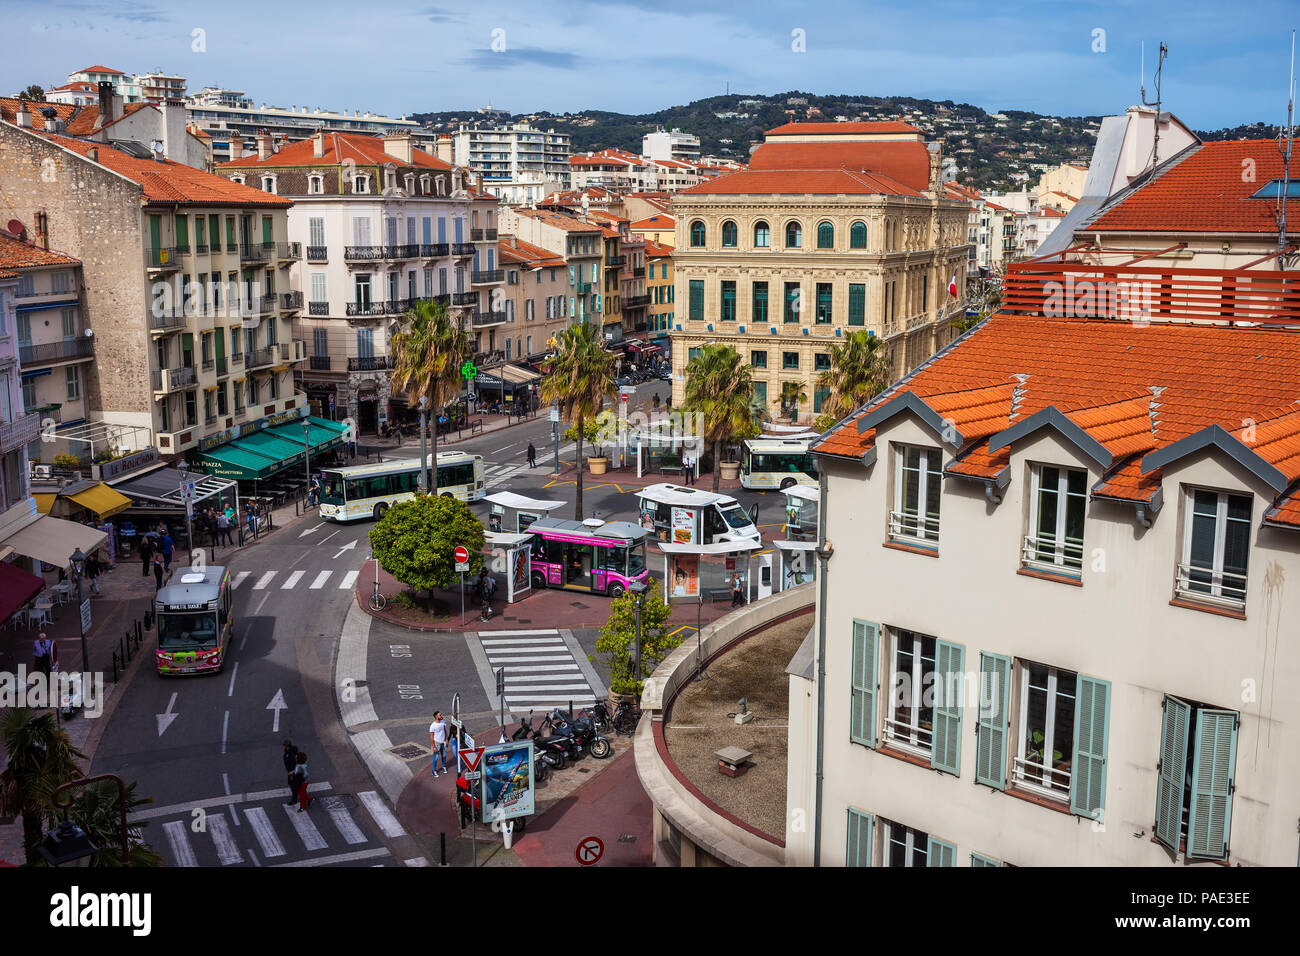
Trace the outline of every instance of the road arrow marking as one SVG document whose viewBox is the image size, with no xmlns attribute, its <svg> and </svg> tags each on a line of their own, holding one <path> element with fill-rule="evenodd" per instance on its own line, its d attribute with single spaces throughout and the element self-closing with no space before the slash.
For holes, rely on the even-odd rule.
<svg viewBox="0 0 1300 956">
<path fill-rule="evenodd" d="M 346 551 L 350 550 L 356 547 L 358 540 L 354 540 L 343 547 L 334 555 L 334 559 L 336 559 Z"/>
<path fill-rule="evenodd" d="M 284 700 L 282 689 L 278 689 L 276 693 L 268 705 L 266 709 L 272 709 L 274 712 L 273 732 L 278 732 L 279 727 L 280 713 L 282 709 L 287 709 L 287 705 Z"/>
<path fill-rule="evenodd" d="M 165 712 L 161 714 L 156 714 L 157 722 L 158 734 L 160 737 L 171 724 L 179 715 L 172 712 L 174 706 L 178 696 L 177 692 L 173 692 L 170 699 Z"/>
<path fill-rule="evenodd" d="M 312 533 L 318 530 L 324 526 L 323 523 L 310 528 L 303 531 L 299 536 L 300 538 Z"/>
</svg>

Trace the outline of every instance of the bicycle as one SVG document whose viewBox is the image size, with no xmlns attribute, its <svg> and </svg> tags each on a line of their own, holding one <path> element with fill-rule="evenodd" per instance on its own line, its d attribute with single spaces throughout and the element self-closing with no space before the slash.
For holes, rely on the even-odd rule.
<svg viewBox="0 0 1300 956">
<path fill-rule="evenodd" d="M 380 591 L 379 581 L 374 582 L 374 589 L 369 602 L 370 609 L 377 611 L 381 611 L 385 609 L 386 605 L 386 598 Z"/>
</svg>

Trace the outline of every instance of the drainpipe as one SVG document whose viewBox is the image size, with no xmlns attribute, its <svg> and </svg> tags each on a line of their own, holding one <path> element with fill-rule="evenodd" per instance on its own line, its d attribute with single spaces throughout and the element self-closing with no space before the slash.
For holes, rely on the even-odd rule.
<svg viewBox="0 0 1300 956">
<path fill-rule="evenodd" d="M 820 563 L 818 578 L 819 597 L 818 604 L 817 671 L 817 730 L 815 768 L 814 827 L 814 867 L 820 867 L 824 749 L 824 725 L 826 622 L 827 564 L 830 553 L 827 549 L 826 525 L 828 490 L 826 471 L 823 466 L 819 471 L 819 539 L 816 553 Z"/>
</svg>

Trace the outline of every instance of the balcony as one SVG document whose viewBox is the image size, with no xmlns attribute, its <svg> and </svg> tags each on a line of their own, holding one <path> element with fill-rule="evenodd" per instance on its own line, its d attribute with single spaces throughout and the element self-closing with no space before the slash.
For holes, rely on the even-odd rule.
<svg viewBox="0 0 1300 956">
<path fill-rule="evenodd" d="M 329 312 L 329 305 L 328 301 L 319 302 L 313 301 L 308 303 L 308 307 L 309 315 L 316 316 L 327 316 Z"/>
<path fill-rule="evenodd" d="M 92 358 L 94 351 L 94 338 L 83 336 L 49 343 L 19 345 L 19 364 L 26 369 L 69 359 Z"/>
<path fill-rule="evenodd" d="M 458 242 L 451 245 L 451 254 L 456 257 L 472 256 L 475 251 L 475 246 L 471 243 Z"/>
<path fill-rule="evenodd" d="M 624 309 L 629 309 L 642 307 L 650 305 L 651 297 L 648 293 L 644 295 L 630 296 L 623 298 L 623 305 Z"/>
<path fill-rule="evenodd" d="M 278 346 L 273 345 L 249 352 L 244 353 L 244 362 L 246 370 L 251 371 L 255 369 L 273 365 L 280 360 L 280 350 Z"/>
<path fill-rule="evenodd" d="M 214 370 L 215 366 L 215 358 L 208 358 L 203 360 L 200 367 L 202 372 L 210 372 Z"/>
<path fill-rule="evenodd" d="M 457 306 L 474 305 L 478 303 L 478 292 L 460 292 L 452 294 L 452 304 Z"/>
<path fill-rule="evenodd" d="M 356 357 L 348 357 L 347 362 L 348 371 L 374 371 L 392 369 L 392 356 L 384 355 L 378 356 Z"/>
<path fill-rule="evenodd" d="M 1191 602 L 1240 612 L 1245 610 L 1247 590 L 1247 575 L 1228 571 L 1216 571 L 1212 568 L 1190 564 L 1179 564 L 1177 570 L 1175 593 L 1177 598 Z"/>
<path fill-rule="evenodd" d="M 642 266 L 632 268 L 631 273 L 634 278 L 644 278 L 646 274 L 646 268 Z"/>
<path fill-rule="evenodd" d="M 306 258 L 308 262 L 326 262 L 328 259 L 328 247 L 324 246 L 309 246 L 306 247 Z"/>
<path fill-rule="evenodd" d="M 420 257 L 424 258 L 440 258 L 450 256 L 450 244 L 445 242 L 421 245 Z"/>
<path fill-rule="evenodd" d="M 250 309 L 253 314 L 262 315 L 269 315 L 273 313 L 278 309 L 279 305 L 276 294 L 270 294 L 258 297 L 253 297 L 250 302 Z"/>
<path fill-rule="evenodd" d="M 210 252 L 210 248 L 207 243 L 197 243 L 194 247 L 194 254 L 201 256 L 207 256 Z"/>
<path fill-rule="evenodd" d="M 217 420 L 217 414 L 208 412 L 210 413 L 205 413 L 204 420 L 205 426 L 210 426 L 215 424 Z"/>
<path fill-rule="evenodd" d="M 194 385 L 197 381 L 196 369 L 192 366 L 184 366 L 176 368 L 151 372 L 151 383 L 154 391 L 160 393 L 168 393 Z"/>
<path fill-rule="evenodd" d="M 148 324 L 151 333 L 166 333 L 184 328 L 186 324 L 186 317 L 182 309 L 160 310 L 155 314 L 149 315 Z"/>
<path fill-rule="evenodd" d="M 241 352 L 237 352 L 228 357 L 232 366 L 243 366 L 244 362 L 245 354 Z"/>
<path fill-rule="evenodd" d="M 36 413 L 30 413 L 17 418 L 13 421 L 0 424 L 0 454 L 3 454 L 34 441 L 39 437 L 41 416 Z"/>
<path fill-rule="evenodd" d="M 588 294 L 594 291 L 593 284 L 592 282 L 584 282 L 580 281 L 576 283 L 576 288 L 577 294 Z"/>
<path fill-rule="evenodd" d="M 452 295 L 444 293 L 433 297 L 432 302 L 437 305 L 449 306 L 451 305 Z"/>
<path fill-rule="evenodd" d="M 507 316 L 505 312 L 479 312 L 475 311 L 472 316 L 472 326 L 476 328 L 480 327 L 493 326 L 506 322 Z"/>
<path fill-rule="evenodd" d="M 623 255 L 616 255 L 608 258 L 606 266 L 610 268 L 621 266 L 627 262 L 627 257 Z"/>
<path fill-rule="evenodd" d="M 504 279 L 504 269 L 493 269 L 495 270 L 477 271 L 472 272 L 471 282 L 475 285 L 501 283 Z"/>
<path fill-rule="evenodd" d="M 158 247 L 145 250 L 148 260 L 148 269 L 157 271 L 173 270 L 181 268 L 181 262 L 175 247 Z"/>
<path fill-rule="evenodd" d="M 471 238 L 474 242 L 487 241 L 496 241 L 498 238 L 498 230 L 494 228 L 490 229 L 480 229 L 476 228 L 471 230 Z"/>
<path fill-rule="evenodd" d="M 309 357 L 309 366 L 311 370 L 322 371 L 327 371 L 331 370 L 331 357 L 327 355 L 313 355 Z"/>
<path fill-rule="evenodd" d="M 288 260 L 296 260 L 302 258 L 302 244 L 299 242 L 277 242 L 275 245 L 275 252 L 277 260 L 285 261 Z"/>
<path fill-rule="evenodd" d="M 889 511 L 889 536 L 892 540 L 937 551 L 939 536 L 939 515 L 935 513 L 918 514 L 913 511 Z"/>
<path fill-rule="evenodd" d="M 280 294 L 280 307 L 282 310 L 301 311 L 303 303 L 303 295 L 301 291 L 293 291 Z"/>
<path fill-rule="evenodd" d="M 237 254 L 239 250 L 239 244 L 232 239 L 228 239 L 225 245 L 225 250 L 227 254 Z M 214 252 L 217 252 L 216 247 L 214 247 Z"/>
<path fill-rule="evenodd" d="M 344 253 L 345 261 L 375 261 L 384 259 L 384 246 L 345 246 Z"/>
<path fill-rule="evenodd" d="M 403 245 L 384 246 L 384 259 L 406 259 L 419 257 L 420 253 L 420 246 L 417 244 L 407 244 Z"/>
<path fill-rule="evenodd" d="M 377 317 L 386 314 L 385 302 L 350 302 L 346 303 L 345 312 L 346 316 Z"/>
<path fill-rule="evenodd" d="M 305 342 L 298 340 L 294 340 L 287 345 L 281 347 L 282 351 L 290 362 L 296 363 L 306 361 L 308 357 L 306 353 Z"/>
<path fill-rule="evenodd" d="M 412 309 L 419 300 L 418 298 L 413 299 L 407 298 L 390 300 L 385 305 L 386 313 L 392 315 L 401 315 Z"/>
<path fill-rule="evenodd" d="M 275 245 L 274 243 L 241 243 L 239 249 L 241 263 L 264 263 L 270 261 Z"/>
</svg>

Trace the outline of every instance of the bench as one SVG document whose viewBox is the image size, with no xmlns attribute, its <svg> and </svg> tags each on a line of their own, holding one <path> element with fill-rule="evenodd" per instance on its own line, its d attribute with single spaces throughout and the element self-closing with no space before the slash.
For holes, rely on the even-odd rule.
<svg viewBox="0 0 1300 956">
<path fill-rule="evenodd" d="M 709 588 L 705 589 L 705 593 L 709 600 L 715 602 L 725 601 L 729 602 L 732 598 L 732 589 L 728 587 L 723 588 Z"/>
<path fill-rule="evenodd" d="M 669 473 L 680 474 L 684 474 L 682 463 L 680 457 L 665 457 L 660 460 L 658 471 L 664 474 Z"/>
</svg>

